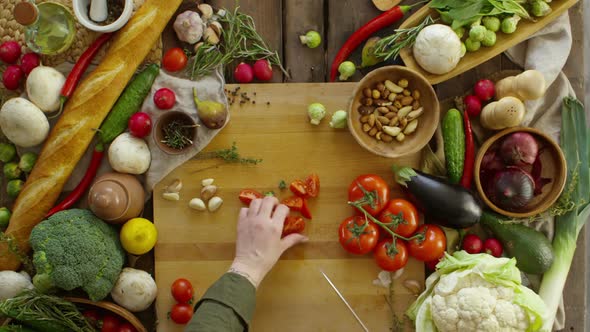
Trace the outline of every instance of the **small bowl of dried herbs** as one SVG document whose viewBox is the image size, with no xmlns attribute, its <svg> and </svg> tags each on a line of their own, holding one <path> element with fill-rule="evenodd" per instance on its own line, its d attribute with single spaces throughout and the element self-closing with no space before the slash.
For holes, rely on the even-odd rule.
<svg viewBox="0 0 590 332">
<path fill-rule="evenodd" d="M 186 113 L 179 111 L 168 111 L 157 120 L 153 133 L 155 142 L 161 150 L 169 154 L 181 154 L 193 147 L 197 136 L 197 129 L 199 126 L 193 118 Z"/>
</svg>

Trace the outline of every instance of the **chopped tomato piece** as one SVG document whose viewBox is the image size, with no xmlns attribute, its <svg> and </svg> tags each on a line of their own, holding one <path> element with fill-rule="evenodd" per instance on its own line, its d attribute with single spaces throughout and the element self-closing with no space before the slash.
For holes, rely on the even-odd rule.
<svg viewBox="0 0 590 332">
<path fill-rule="evenodd" d="M 314 173 L 314 174 L 309 175 L 305 180 L 305 186 L 307 193 L 309 197 L 316 197 L 319 193 L 320 184 L 318 175 Z"/>
<path fill-rule="evenodd" d="M 239 198 L 241 202 L 247 205 L 249 205 L 250 204 L 252 200 L 263 197 L 263 195 L 259 192 L 255 190 L 251 189 L 242 189 L 239 194 Z"/>
<path fill-rule="evenodd" d="M 296 196 L 290 196 L 282 201 L 282 204 L 286 205 L 288 207 L 293 211 L 301 211 L 303 204 L 304 199 L 300 197 Z"/>
<path fill-rule="evenodd" d="M 304 219 L 300 216 L 294 216 L 288 215 L 290 216 L 287 216 L 284 222 L 282 234 L 282 238 L 290 234 L 295 233 L 302 233 L 305 228 L 305 223 Z"/>
<path fill-rule="evenodd" d="M 295 195 L 306 198 L 308 195 L 306 188 L 305 182 L 301 180 L 296 180 L 290 183 L 290 189 Z"/>
<path fill-rule="evenodd" d="M 306 199 L 303 199 L 303 203 L 300 213 L 301 211 L 302 216 L 308 219 L 312 219 L 312 216 L 308 206 L 307 201 Z"/>
</svg>

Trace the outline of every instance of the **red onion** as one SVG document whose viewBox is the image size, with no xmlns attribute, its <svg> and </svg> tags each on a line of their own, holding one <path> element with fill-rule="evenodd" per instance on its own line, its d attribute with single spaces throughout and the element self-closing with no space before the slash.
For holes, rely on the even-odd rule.
<svg viewBox="0 0 590 332">
<path fill-rule="evenodd" d="M 527 205 L 534 196 L 535 182 L 530 174 L 518 167 L 512 166 L 508 166 L 505 170 L 499 171 L 495 174 L 493 184 L 493 189 L 491 192 L 490 199 L 501 208 L 513 211 L 521 209 Z"/>
<path fill-rule="evenodd" d="M 525 132 L 515 132 L 504 139 L 500 148 L 500 155 L 506 164 L 521 166 L 533 164 L 537 157 L 539 149 L 538 144 L 534 137 L 530 134 Z"/>
</svg>

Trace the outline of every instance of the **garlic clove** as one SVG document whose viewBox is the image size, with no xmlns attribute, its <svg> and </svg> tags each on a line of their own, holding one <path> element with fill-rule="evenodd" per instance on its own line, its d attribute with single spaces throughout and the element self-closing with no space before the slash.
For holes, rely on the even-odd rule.
<svg viewBox="0 0 590 332">
<path fill-rule="evenodd" d="M 203 179 L 201 182 L 202 186 L 204 187 L 210 185 L 212 185 L 214 183 L 214 179 L 212 178 L 206 178 L 208 179 Z"/>
<path fill-rule="evenodd" d="M 209 201 L 216 193 L 217 191 L 217 187 L 213 185 L 209 185 L 204 187 L 203 187 L 200 194 L 201 194 L 201 198 L 205 201 Z"/>
<path fill-rule="evenodd" d="M 203 34 L 203 40 L 208 43 L 212 45 L 217 45 L 220 41 L 219 37 L 211 27 L 207 27 Z"/>
<path fill-rule="evenodd" d="M 213 15 L 213 8 L 208 4 L 200 4 L 199 3 L 198 8 L 201 13 L 202 18 L 203 18 L 206 20 L 210 19 Z"/>
<path fill-rule="evenodd" d="M 418 295 L 422 292 L 423 288 L 422 284 L 416 280 L 410 279 L 406 279 L 403 283 L 404 287 L 410 291 L 413 295 Z"/>
<path fill-rule="evenodd" d="M 216 34 L 219 38 L 222 34 L 223 30 L 222 26 L 219 22 L 215 21 L 214 21 L 210 23 L 208 27 L 212 28 L 212 29 Z"/>
<path fill-rule="evenodd" d="M 178 192 L 174 192 L 170 193 L 171 192 L 166 192 L 161 196 L 166 200 L 173 201 L 177 201 L 181 198 L 180 197 Z"/>
<path fill-rule="evenodd" d="M 182 189 L 183 185 L 182 181 L 179 179 L 174 179 L 165 189 L 165 191 L 168 193 L 178 193 Z"/>
<path fill-rule="evenodd" d="M 218 210 L 221 206 L 223 202 L 223 201 L 220 197 L 216 196 L 215 196 L 211 198 L 208 203 L 208 209 L 210 212 L 214 212 Z"/>
<path fill-rule="evenodd" d="M 203 211 L 207 210 L 207 208 L 203 200 L 199 198 L 194 198 L 189 201 L 189 207 L 195 210 L 199 211 Z"/>
</svg>

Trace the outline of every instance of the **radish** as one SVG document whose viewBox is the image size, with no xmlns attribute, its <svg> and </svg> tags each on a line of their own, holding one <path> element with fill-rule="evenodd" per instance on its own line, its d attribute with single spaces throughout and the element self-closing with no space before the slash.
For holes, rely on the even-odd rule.
<svg viewBox="0 0 590 332">
<path fill-rule="evenodd" d="M 474 95 L 469 95 L 464 98 L 465 110 L 469 115 L 473 117 L 477 116 L 481 113 L 482 107 L 482 105 L 480 99 Z"/>
<path fill-rule="evenodd" d="M 165 110 L 170 109 L 174 106 L 175 102 L 175 95 L 173 91 L 167 88 L 161 88 L 154 93 L 153 100 L 155 105 L 160 109 Z"/>
<path fill-rule="evenodd" d="M 515 132 L 504 139 L 500 147 L 499 153 L 503 160 L 509 165 L 518 165 L 516 166 L 532 165 L 536 160 L 539 150 L 538 144 L 535 138 L 531 134 L 524 132 Z"/>
<path fill-rule="evenodd" d="M 483 245 L 483 249 L 485 253 L 489 254 L 495 257 L 499 257 L 503 254 L 503 249 L 502 245 L 497 239 L 493 238 L 489 238 L 484 241 Z"/>
<path fill-rule="evenodd" d="M 3 83 L 6 89 L 10 90 L 14 90 L 19 89 L 20 83 L 24 76 L 24 74 L 20 66 L 16 65 L 9 65 L 6 69 L 3 74 Z"/>
<path fill-rule="evenodd" d="M 234 79 L 239 83 L 248 83 L 252 82 L 254 73 L 253 74 L 253 70 L 251 66 L 247 64 L 242 62 L 236 68 L 234 72 Z"/>
<path fill-rule="evenodd" d="M 19 44 L 15 41 L 8 41 L 0 44 L 0 60 L 8 64 L 12 64 L 16 63 L 19 58 L 21 54 L 21 48 Z"/>
<path fill-rule="evenodd" d="M 32 70 L 40 65 L 40 58 L 38 54 L 34 53 L 27 53 L 25 54 L 24 54 L 21 60 L 21 68 L 25 74 L 25 75 L 29 75 L 29 74 Z"/>
<path fill-rule="evenodd" d="M 138 112 L 133 114 L 129 120 L 128 125 L 129 130 L 132 135 L 139 138 L 142 138 L 146 136 L 150 133 L 152 125 L 151 117 L 147 113 L 143 112 Z"/>
<path fill-rule="evenodd" d="M 474 87 L 474 91 L 475 95 L 479 98 L 480 101 L 485 102 L 490 100 L 494 97 L 495 93 L 495 88 L 494 84 L 491 80 L 485 79 L 484 79 L 477 81 Z"/>
<path fill-rule="evenodd" d="M 462 245 L 462 249 L 466 251 L 471 254 L 476 254 L 481 253 L 481 252 L 483 248 L 483 243 L 481 239 L 476 235 L 474 234 L 467 234 L 463 239 Z"/>
<path fill-rule="evenodd" d="M 272 79 L 273 74 L 272 67 L 267 59 L 261 59 L 259 60 L 258 60 L 254 63 L 253 68 L 254 75 L 258 80 L 263 81 L 268 81 Z"/>
</svg>

